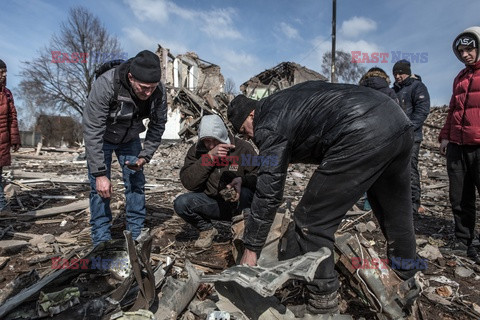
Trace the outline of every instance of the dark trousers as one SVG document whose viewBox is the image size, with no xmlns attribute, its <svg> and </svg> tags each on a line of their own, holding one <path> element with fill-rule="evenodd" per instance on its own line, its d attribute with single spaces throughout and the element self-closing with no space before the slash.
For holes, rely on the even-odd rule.
<svg viewBox="0 0 480 320">
<path fill-rule="evenodd" d="M 420 178 L 420 174 L 418 168 L 418 163 L 421 140 L 417 142 L 414 142 L 412 149 L 411 160 L 411 181 L 412 199 L 413 213 L 417 213 L 421 203 L 420 201 L 421 193 Z"/>
<path fill-rule="evenodd" d="M 447 149 L 447 168 L 449 179 L 449 195 L 455 222 L 455 232 L 456 238 L 468 245 L 471 243 L 475 236 L 474 231 L 476 219 L 476 208 L 475 204 L 476 198 L 476 191 L 480 189 L 480 146 L 474 146 L 458 145 L 453 143 L 449 143 Z"/>
<path fill-rule="evenodd" d="M 211 220 L 230 221 L 234 215 L 240 214 L 243 209 L 249 208 L 253 198 L 253 192 L 247 188 L 242 188 L 239 201 L 235 202 L 227 202 L 220 198 L 209 197 L 204 192 L 192 192 L 180 195 L 174 201 L 174 209 L 176 213 L 188 223 L 189 223 L 200 231 L 210 230 L 213 226 Z"/>
<path fill-rule="evenodd" d="M 368 153 L 361 154 L 345 159 L 339 159 L 333 155 L 324 157 L 321 165 L 317 168 L 309 182 L 304 194 L 294 213 L 295 231 L 294 236 L 287 235 L 288 243 L 288 252 L 285 258 L 289 258 L 311 251 L 316 251 L 323 246 L 334 252 L 334 234 L 346 213 L 366 191 L 373 211 L 379 222 L 382 231 L 387 241 L 387 258 L 415 259 L 415 247 L 416 249 L 411 200 L 410 171 L 410 163 L 413 138 L 412 132 L 408 131 L 384 147 L 374 148 Z M 309 285 L 309 289 L 321 293 L 329 293 L 339 288 L 339 284 L 334 267 L 333 253 L 329 258 L 321 263 L 316 272 L 314 282 Z"/>
</svg>

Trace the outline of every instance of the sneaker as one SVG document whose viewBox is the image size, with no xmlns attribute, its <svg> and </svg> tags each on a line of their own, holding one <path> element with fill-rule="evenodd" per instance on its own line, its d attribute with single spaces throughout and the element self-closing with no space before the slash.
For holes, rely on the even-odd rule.
<svg viewBox="0 0 480 320">
<path fill-rule="evenodd" d="M 199 248 L 208 248 L 212 245 L 214 237 L 219 234 L 218 233 L 217 229 L 213 228 L 212 229 L 201 231 L 199 237 L 195 242 L 194 247 Z"/>
<path fill-rule="evenodd" d="M 307 313 L 312 314 L 338 314 L 338 295 L 337 290 L 329 294 L 316 294 L 307 290 L 307 304 L 306 309 Z"/>
</svg>

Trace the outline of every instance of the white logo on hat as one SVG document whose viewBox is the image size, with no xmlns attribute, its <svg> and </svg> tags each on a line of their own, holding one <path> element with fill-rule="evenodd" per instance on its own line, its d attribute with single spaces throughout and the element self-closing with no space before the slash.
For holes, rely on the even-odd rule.
<svg viewBox="0 0 480 320">
<path fill-rule="evenodd" d="M 457 46 L 462 45 L 476 47 L 475 42 L 475 40 L 471 38 L 463 37 L 461 38 L 459 38 L 456 43 L 456 47 L 459 47 Z"/>
</svg>

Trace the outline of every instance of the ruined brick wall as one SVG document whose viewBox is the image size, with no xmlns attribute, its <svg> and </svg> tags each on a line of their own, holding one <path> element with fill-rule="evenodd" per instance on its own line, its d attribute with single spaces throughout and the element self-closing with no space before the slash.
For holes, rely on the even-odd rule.
<svg viewBox="0 0 480 320">
<path fill-rule="evenodd" d="M 208 93 L 212 96 L 215 96 L 222 92 L 224 88 L 224 83 L 225 81 L 223 75 L 221 74 L 220 67 L 215 65 L 205 66 L 201 64 L 200 68 L 198 83 L 198 91 L 202 93 Z"/>
</svg>

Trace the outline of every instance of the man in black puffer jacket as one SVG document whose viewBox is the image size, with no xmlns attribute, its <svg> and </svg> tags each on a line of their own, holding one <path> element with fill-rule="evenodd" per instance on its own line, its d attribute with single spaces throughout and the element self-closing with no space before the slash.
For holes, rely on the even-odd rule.
<svg viewBox="0 0 480 320">
<path fill-rule="evenodd" d="M 229 105 L 228 116 L 235 130 L 252 138 L 259 149 L 259 156 L 274 157 L 278 160 L 278 166 L 259 166 L 256 189 L 251 208 L 251 214 L 247 217 L 244 238 L 245 251 L 240 263 L 256 265 L 258 255 L 264 245 L 277 209 L 281 203 L 289 163 L 312 163 L 318 165 L 294 213 L 295 233 L 288 245 L 288 259 L 326 246 L 333 252 L 335 232 L 346 213 L 363 193 L 367 192 L 372 207 L 387 241 L 387 258 L 415 259 L 415 237 L 411 211 L 409 163 L 413 137 L 412 125 L 399 106 L 390 98 L 382 93 L 359 86 L 343 84 L 333 84 L 320 81 L 308 81 L 278 92 L 258 102 L 241 95 L 237 97 Z M 337 291 L 339 284 L 332 255 L 318 266 L 313 283 L 307 284 L 308 300 L 307 309 L 312 313 L 324 313 L 335 312 L 338 306 Z M 403 275 L 407 277 L 414 275 L 415 270 L 407 270 Z"/>
<path fill-rule="evenodd" d="M 426 87 L 422 82 L 420 77 L 411 73 L 410 63 L 406 60 L 401 60 L 396 62 L 393 68 L 393 73 L 395 80 L 394 89 L 397 95 L 400 105 L 414 126 L 414 144 L 412 149 L 411 164 L 411 178 L 412 200 L 412 210 L 414 214 L 418 213 L 420 206 L 421 189 L 420 182 L 420 174 L 418 168 L 418 160 L 421 142 L 423 139 L 422 127 L 424 122 L 428 116 L 430 109 L 430 100 L 428 91 Z"/>
</svg>

